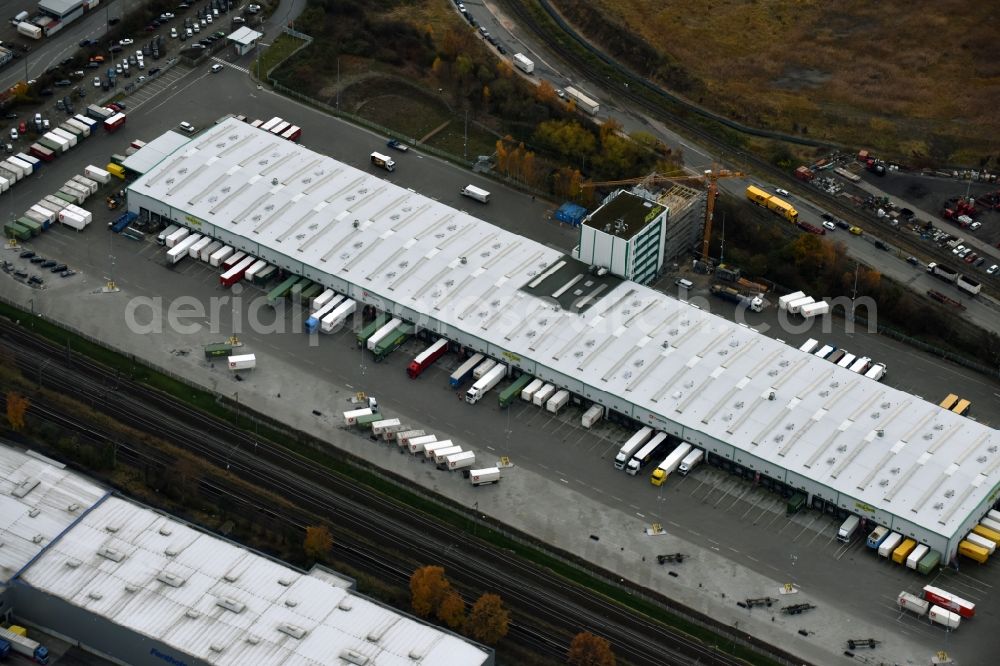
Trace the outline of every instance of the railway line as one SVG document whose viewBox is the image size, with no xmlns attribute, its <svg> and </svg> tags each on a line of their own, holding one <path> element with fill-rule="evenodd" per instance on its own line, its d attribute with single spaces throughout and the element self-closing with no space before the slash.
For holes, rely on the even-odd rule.
<svg viewBox="0 0 1000 666">
<path fill-rule="evenodd" d="M 614 73 L 614 100 L 620 107 L 623 102 L 667 124 L 678 128 L 717 155 L 730 156 L 730 160 L 767 177 L 771 182 L 798 187 L 802 184 L 790 174 L 766 161 L 723 140 L 694 121 L 666 112 L 663 105 L 678 105 L 697 117 L 708 117 L 704 111 L 680 97 L 669 93 L 653 82 L 636 74 L 595 47 L 571 28 L 547 0 L 539 0 L 535 3 L 502 0 L 504 11 L 546 44 L 546 48 L 571 67 L 578 77 L 606 88 L 608 84 L 605 73 L 599 71 L 573 48 L 565 46 L 561 39 L 553 39 L 550 32 L 529 8 L 530 3 L 536 5 L 568 40 L 605 64 L 606 68 Z M 886 227 L 836 196 L 815 188 L 806 188 L 810 199 L 824 209 L 851 222 L 873 236 L 882 237 L 887 231 Z M 955 260 L 951 253 L 901 233 L 894 233 L 886 239 L 906 254 L 931 257 L 938 263 L 960 271 L 968 268 Z M 1000 288 L 991 283 L 983 283 L 983 291 L 1000 299 Z M 775 139 L 783 139 L 775 133 Z M 759 136 L 769 134 L 762 131 Z"/>
<path fill-rule="evenodd" d="M 279 507 L 248 495 L 244 484 L 234 482 L 221 473 L 200 481 L 198 489 L 206 495 L 300 528 L 319 523 L 330 525 L 337 557 L 351 566 L 405 586 L 414 568 L 429 563 L 441 565 L 467 600 L 486 590 L 499 593 L 511 611 L 510 639 L 540 654 L 562 660 L 572 635 L 584 629 L 610 640 L 621 664 L 713 664 L 729 666 L 746 663 L 671 627 L 665 626 L 557 575 L 357 483 L 283 447 L 261 439 L 222 420 L 197 411 L 139 383 L 33 335 L 10 322 L 0 321 L 0 337 L 26 378 L 79 399 L 124 424 L 159 437 L 194 454 L 250 484 L 286 498 L 292 506 Z M 109 435 L 49 405 L 33 404 L 29 413 L 94 438 L 109 439 Z M 175 463 L 166 452 L 146 450 L 141 443 L 122 442 L 116 439 L 116 456 L 164 469 Z M 724 646 L 732 639 L 718 638 Z"/>
</svg>

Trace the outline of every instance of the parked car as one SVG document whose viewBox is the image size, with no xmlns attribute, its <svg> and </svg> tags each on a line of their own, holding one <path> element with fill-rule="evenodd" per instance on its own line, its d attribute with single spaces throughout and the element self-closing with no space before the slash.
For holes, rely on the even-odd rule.
<svg viewBox="0 0 1000 666">
<path fill-rule="evenodd" d="M 1000 265 L 994 264 L 989 267 L 985 272 L 989 275 L 994 275 L 999 269 L 1000 271 Z"/>
<path fill-rule="evenodd" d="M 775 191 L 778 195 L 785 196 L 790 196 L 790 193 L 786 190 L 782 188 L 776 188 Z"/>
<path fill-rule="evenodd" d="M 392 138 L 387 141 L 387 147 L 403 152 L 408 152 L 408 146 L 396 139 Z"/>
<path fill-rule="evenodd" d="M 824 220 L 821 225 L 826 229 L 830 231 L 835 231 L 837 227 L 836 226 L 833 222 Z"/>
</svg>

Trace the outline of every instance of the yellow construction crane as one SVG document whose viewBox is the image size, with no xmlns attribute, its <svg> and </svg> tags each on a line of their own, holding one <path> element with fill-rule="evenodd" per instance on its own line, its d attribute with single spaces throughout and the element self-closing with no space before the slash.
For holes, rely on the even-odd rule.
<svg viewBox="0 0 1000 666">
<path fill-rule="evenodd" d="M 658 174 L 654 172 L 644 177 L 620 180 L 584 183 L 581 188 L 608 187 L 622 185 L 641 185 L 645 187 L 658 183 L 669 182 L 679 183 L 688 182 L 707 183 L 708 189 L 702 249 L 702 254 L 706 261 L 709 259 L 709 245 L 711 236 L 715 202 L 718 192 L 717 180 L 725 178 L 740 178 L 745 176 L 742 172 L 723 169 L 714 163 L 712 168 L 705 171 L 703 175 L 676 176 L 669 176 Z"/>
</svg>

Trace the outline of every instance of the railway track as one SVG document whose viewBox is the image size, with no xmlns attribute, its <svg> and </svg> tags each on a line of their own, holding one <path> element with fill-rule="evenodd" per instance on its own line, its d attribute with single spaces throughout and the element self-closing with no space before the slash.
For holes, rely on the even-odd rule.
<svg viewBox="0 0 1000 666">
<path fill-rule="evenodd" d="M 597 48 L 570 27 L 547 0 L 527 3 L 516 0 L 500 0 L 505 12 L 516 19 L 518 24 L 533 33 L 546 44 L 546 48 L 571 67 L 576 74 L 602 87 L 614 85 L 613 100 L 618 106 L 640 109 L 646 114 L 680 130 L 711 150 L 712 154 L 728 156 L 730 161 L 767 177 L 771 182 L 798 187 L 803 184 L 785 171 L 749 152 L 736 147 L 692 120 L 665 111 L 664 105 L 676 105 L 699 117 L 706 117 L 696 106 L 666 91 L 651 81 L 638 75 Z M 813 203 L 849 221 L 871 235 L 881 238 L 890 229 L 834 195 L 812 187 L 805 189 Z M 942 252 L 938 247 L 901 233 L 892 233 L 884 239 L 909 255 L 930 256 L 938 263 L 962 272 L 968 266 L 960 265 L 949 252 Z M 561 40 L 552 38 L 551 30 L 530 10 L 529 4 L 533 4 L 546 14 L 550 23 L 577 46 L 605 64 L 605 71 L 598 71 L 589 59 L 582 56 L 576 49 L 565 46 Z M 983 291 L 996 298 L 1000 298 L 1000 289 L 994 284 L 983 283 Z"/>
<path fill-rule="evenodd" d="M 321 522 L 329 524 L 334 535 L 336 557 L 351 566 L 405 586 L 413 569 L 427 563 L 440 564 L 468 600 L 486 590 L 499 593 L 513 613 L 509 638 L 541 655 L 563 660 L 570 638 L 585 629 L 610 640 L 621 664 L 713 664 L 729 666 L 746 663 L 671 627 L 665 626 L 542 568 L 361 485 L 283 447 L 264 441 L 226 422 L 192 409 L 81 356 L 67 357 L 66 350 L 1 320 L 0 336 L 26 378 L 76 397 L 124 424 L 152 434 L 193 453 L 246 482 L 285 497 L 295 508 L 276 507 L 249 496 L 244 487 L 221 474 L 201 481 L 199 488 L 207 495 L 301 528 Z M 61 412 L 53 406 L 33 404 L 30 412 L 93 438 L 109 438 L 108 434 Z M 145 450 L 140 444 L 116 441 L 117 456 L 166 469 L 175 461 L 163 452 Z"/>
</svg>

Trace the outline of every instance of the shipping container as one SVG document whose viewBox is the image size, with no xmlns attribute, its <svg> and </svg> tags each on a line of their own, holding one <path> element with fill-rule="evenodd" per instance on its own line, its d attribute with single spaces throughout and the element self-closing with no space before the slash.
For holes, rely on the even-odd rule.
<svg viewBox="0 0 1000 666">
<path fill-rule="evenodd" d="M 428 367 L 445 354 L 448 350 L 448 341 L 442 337 L 433 343 L 414 358 L 407 367 L 406 371 L 408 376 L 412 379 L 416 378 Z"/>
<path fill-rule="evenodd" d="M 265 260 L 259 259 L 250 265 L 247 269 L 244 275 L 245 279 L 252 281 L 255 275 L 269 265 Z"/>
<path fill-rule="evenodd" d="M 996 551 L 997 544 L 990 540 L 973 532 L 966 535 L 965 540 L 982 548 L 986 549 L 988 555 L 992 555 Z"/>
<path fill-rule="evenodd" d="M 50 149 L 44 146 L 40 143 L 36 142 L 29 147 L 29 152 L 34 156 L 46 162 L 50 162 L 54 160 L 56 156 L 56 153 Z"/>
<path fill-rule="evenodd" d="M 254 354 L 241 354 L 241 355 L 228 356 L 228 368 L 233 371 L 254 369 L 256 365 L 256 359 Z"/>
<path fill-rule="evenodd" d="M 230 287 L 243 279 L 248 269 L 259 261 L 253 257 L 247 256 L 231 268 L 227 270 L 220 275 L 220 284 L 225 287 Z"/>
<path fill-rule="evenodd" d="M 375 319 L 361 329 L 356 337 L 357 344 L 359 348 L 364 348 L 367 342 L 375 332 L 379 330 L 389 319 L 389 315 L 385 312 L 381 312 L 376 315 Z"/>
<path fill-rule="evenodd" d="M 892 561 L 898 564 L 905 562 L 904 561 L 916 547 L 917 543 L 915 540 L 907 538 L 892 552 Z"/>
<path fill-rule="evenodd" d="M 223 243 L 220 241 L 213 241 L 201 250 L 198 257 L 200 261 L 208 263 L 213 254 L 223 247 Z"/>
<path fill-rule="evenodd" d="M 350 410 L 343 412 L 344 424 L 346 426 L 350 426 L 355 425 L 357 419 L 363 416 L 367 416 L 372 414 L 373 410 L 369 408 L 362 408 L 360 409 Z"/>
<path fill-rule="evenodd" d="M 402 320 L 394 317 L 371 335 L 365 343 L 368 350 L 373 352 L 376 347 L 384 338 L 388 337 L 402 324 Z"/>
<path fill-rule="evenodd" d="M 928 585 L 923 587 L 923 594 L 924 598 L 932 603 L 951 611 L 959 613 L 962 617 L 969 618 L 975 616 L 975 604 L 942 589 Z"/>
<path fill-rule="evenodd" d="M 396 434 L 396 442 L 400 447 L 404 447 L 408 445 L 410 440 L 419 437 L 423 436 L 426 434 L 424 430 L 420 429 L 414 429 L 412 430 L 403 431 Z"/>
<path fill-rule="evenodd" d="M 437 441 L 436 435 L 430 434 L 410 438 L 406 446 L 409 453 L 416 455 L 422 453 L 426 445 L 430 444 Z"/>
<path fill-rule="evenodd" d="M 336 303 L 336 307 L 332 309 L 329 313 L 322 317 L 319 326 L 320 330 L 324 333 L 330 333 L 342 325 L 346 318 L 355 312 L 357 305 L 356 300 L 344 298 L 344 300 L 336 299 L 329 304 Z"/>
<path fill-rule="evenodd" d="M 460 469 L 473 466 L 476 461 L 476 454 L 471 451 L 464 451 L 448 456 L 446 461 L 448 470 Z"/>
<path fill-rule="evenodd" d="M 26 154 L 21 151 L 14 156 L 18 159 L 30 165 L 33 171 L 36 171 L 40 169 L 42 165 L 41 161 L 37 157 Z"/>
<path fill-rule="evenodd" d="M 437 440 L 439 441 L 430 442 L 425 444 L 422 452 L 425 459 L 433 459 L 438 451 L 455 447 L 455 445 L 452 440 Z"/>
<path fill-rule="evenodd" d="M 878 552 L 879 556 L 889 558 L 904 537 L 901 534 L 893 532 L 883 540 L 879 547 Z"/>
<path fill-rule="evenodd" d="M 906 565 L 908 569 L 916 570 L 919 562 L 929 552 L 929 547 L 923 544 L 919 544 L 906 558 Z"/>
<path fill-rule="evenodd" d="M 102 184 L 109 184 L 112 175 L 104 169 L 93 165 L 87 165 L 84 170 L 84 175 Z"/>
<path fill-rule="evenodd" d="M 931 550 L 918 564 L 918 572 L 923 575 L 928 575 L 934 571 L 939 565 L 941 561 L 941 554 L 937 551 Z"/>
<path fill-rule="evenodd" d="M 223 260 L 222 264 L 222 268 L 226 269 L 230 268 L 243 260 L 247 257 L 246 253 L 241 251 L 236 251 Z"/>
<path fill-rule="evenodd" d="M 933 622 L 941 625 L 949 629 L 955 629 L 959 627 L 961 620 L 959 615 L 936 605 L 932 605 L 928 612 L 928 617 Z"/>
<path fill-rule="evenodd" d="M 1000 545 L 1000 533 L 985 524 L 981 522 L 980 524 L 973 527 L 971 532 L 991 541 L 995 544 Z"/>
<path fill-rule="evenodd" d="M 480 353 L 476 353 L 461 364 L 449 377 L 449 383 L 452 388 L 457 388 L 469 378 L 474 370 L 484 359 L 484 355 Z"/>
<path fill-rule="evenodd" d="M 556 414 L 569 403 L 570 397 L 569 391 L 563 389 L 558 391 L 550 398 L 546 402 L 546 410 L 551 413 Z"/>
<path fill-rule="evenodd" d="M 532 398 L 532 404 L 536 406 L 541 407 L 546 404 L 549 399 L 556 393 L 556 387 L 551 384 L 546 384 L 534 394 Z"/>
<path fill-rule="evenodd" d="M 486 374 L 498 363 L 493 359 L 487 358 L 475 368 L 472 375 L 473 379 L 477 380 L 482 378 Z"/>
<path fill-rule="evenodd" d="M 521 375 L 509 386 L 502 391 L 499 396 L 499 405 L 501 409 L 508 407 L 523 391 L 532 381 L 531 375 Z"/>
<path fill-rule="evenodd" d="M 191 246 L 198 242 L 202 238 L 201 234 L 194 233 L 183 238 L 167 251 L 166 258 L 167 265 L 174 265 L 184 258 L 188 256 L 188 252 Z"/>
<path fill-rule="evenodd" d="M 909 610 L 921 616 L 926 614 L 931 604 L 927 601 L 920 598 L 912 594 L 902 591 L 897 598 L 897 603 L 900 608 Z"/>
<path fill-rule="evenodd" d="M 190 235 L 190 230 L 184 227 L 179 227 L 173 232 L 165 237 L 164 244 L 168 249 L 172 248 L 189 235 Z"/>
<path fill-rule="evenodd" d="M 337 293 L 331 289 L 327 289 L 311 300 L 310 307 L 314 310 L 321 307 L 331 300 Z"/>
<path fill-rule="evenodd" d="M 233 254 L 234 250 L 231 246 L 224 246 L 212 253 L 212 254 L 209 258 L 209 264 L 213 267 L 219 267 L 227 258 Z"/>
<path fill-rule="evenodd" d="M 520 395 L 521 399 L 527 402 L 531 402 L 535 393 L 544 386 L 544 382 L 540 379 L 535 379 L 522 390 Z"/>
<path fill-rule="evenodd" d="M 868 535 L 866 542 L 867 547 L 871 549 L 878 549 L 882 542 L 887 538 L 890 533 L 889 528 L 882 526 L 878 526 Z"/>
<path fill-rule="evenodd" d="M 188 252 L 190 257 L 194 259 L 200 259 L 201 252 L 210 245 L 213 241 L 212 237 L 205 236 L 191 246 Z"/>
<path fill-rule="evenodd" d="M 499 482 L 501 475 L 499 468 L 495 467 L 474 470 L 470 470 L 469 474 L 469 478 L 471 485 L 476 486 L 486 485 Z"/>
</svg>

